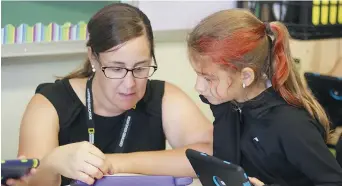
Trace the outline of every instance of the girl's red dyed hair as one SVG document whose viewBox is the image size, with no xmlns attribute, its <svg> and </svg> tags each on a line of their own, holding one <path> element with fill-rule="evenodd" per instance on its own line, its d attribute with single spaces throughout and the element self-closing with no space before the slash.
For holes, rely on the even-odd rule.
<svg viewBox="0 0 342 186">
<path fill-rule="evenodd" d="M 296 107 L 303 107 L 309 112 L 311 116 L 319 121 L 323 125 L 326 130 L 327 137 L 328 137 L 330 124 L 327 116 L 324 110 L 311 93 L 301 79 L 294 65 L 289 46 L 289 34 L 286 27 L 282 24 L 278 22 L 273 22 L 269 24 L 274 35 L 274 43 L 271 47 L 266 32 L 266 27 L 263 22 L 256 18 L 253 14 L 246 10 L 240 9 L 231 9 L 218 12 L 211 15 L 200 22 L 189 35 L 188 42 L 189 53 L 192 60 L 196 56 L 209 56 L 213 62 L 231 67 L 237 70 L 240 70 L 245 67 L 250 67 L 255 70 L 256 77 L 255 81 L 260 81 L 260 77 L 264 74 L 267 67 L 272 69 L 272 85 L 276 91 L 280 94 L 287 103 Z M 271 54 L 272 63 L 269 62 L 269 54 Z"/>
</svg>

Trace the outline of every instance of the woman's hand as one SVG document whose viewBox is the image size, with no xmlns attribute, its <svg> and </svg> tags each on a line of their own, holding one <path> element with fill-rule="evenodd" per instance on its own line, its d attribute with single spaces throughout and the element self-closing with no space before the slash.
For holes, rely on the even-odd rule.
<svg viewBox="0 0 342 186">
<path fill-rule="evenodd" d="M 76 180 L 81 181 L 90 185 L 94 183 L 95 179 L 99 179 L 103 177 L 103 175 L 109 174 L 113 174 L 113 168 L 111 163 L 107 159 L 105 155 L 97 148 L 93 145 L 88 142 L 79 142 L 61 146 L 55 148 L 53 152 L 48 156 L 46 160 L 54 172 L 69 178 Z"/>
<path fill-rule="evenodd" d="M 265 184 L 256 178 L 252 177 L 249 177 L 249 181 L 251 182 L 253 186 L 264 186 Z"/>
<path fill-rule="evenodd" d="M 32 168 L 29 173 L 19 179 L 9 179 L 6 181 L 6 185 L 9 186 L 13 186 L 18 184 L 22 185 L 22 184 L 24 185 L 28 183 L 28 179 L 36 172 L 36 169 Z M 24 156 L 19 156 L 18 159 L 26 159 L 26 157 Z"/>
<path fill-rule="evenodd" d="M 31 169 L 29 173 L 19 179 L 9 179 L 6 181 L 6 185 L 8 186 L 23 185 L 27 185 L 28 183 L 29 178 L 34 174 L 35 174 L 36 170 L 37 169 Z M 3 184 L 2 186 L 4 186 Z"/>
</svg>

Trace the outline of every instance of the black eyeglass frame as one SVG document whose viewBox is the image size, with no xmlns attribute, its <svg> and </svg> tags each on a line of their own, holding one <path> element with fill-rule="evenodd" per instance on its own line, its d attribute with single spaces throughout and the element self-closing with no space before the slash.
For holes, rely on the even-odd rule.
<svg viewBox="0 0 342 186">
<path fill-rule="evenodd" d="M 122 79 L 126 77 L 128 73 L 128 72 L 132 72 L 133 77 L 139 79 L 146 79 L 150 77 L 157 71 L 158 67 L 158 65 L 155 59 L 154 53 L 153 55 L 152 53 L 152 58 L 155 65 L 146 66 L 140 67 L 136 67 L 131 69 L 123 67 L 117 67 L 107 66 L 103 66 L 99 57 L 97 53 L 93 51 L 93 53 L 96 58 L 98 62 L 101 66 L 101 70 L 104 74 L 106 78 L 111 79 Z M 105 72 L 105 70 L 108 68 L 118 68 L 125 69 L 126 71 L 125 75 L 123 77 L 119 78 L 112 78 L 107 76 Z M 148 76 L 143 78 L 139 77 L 136 77 L 134 74 L 134 70 L 138 69 L 139 68 L 151 68 L 151 67 L 153 68 L 153 72 Z"/>
<path fill-rule="evenodd" d="M 105 66 L 101 66 L 101 70 L 104 74 L 106 78 L 113 79 L 122 79 L 126 77 L 128 73 L 128 72 L 132 72 L 133 77 L 139 79 L 146 79 L 150 77 L 155 73 L 158 68 L 157 66 L 151 65 L 153 66 L 148 66 L 136 67 L 131 69 L 123 67 L 117 67 Z M 113 78 L 106 75 L 105 70 L 107 69 L 111 69 L 109 68 L 113 68 L 126 70 L 125 74 L 122 77 L 118 78 Z M 149 75 L 145 77 L 138 77 L 134 74 L 134 70 L 138 69 L 141 68 L 153 68 L 153 72 Z"/>
</svg>

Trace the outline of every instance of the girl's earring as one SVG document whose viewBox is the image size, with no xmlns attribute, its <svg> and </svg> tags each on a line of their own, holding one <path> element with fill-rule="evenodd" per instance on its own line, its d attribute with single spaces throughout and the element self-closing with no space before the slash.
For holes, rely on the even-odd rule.
<svg viewBox="0 0 342 186">
<path fill-rule="evenodd" d="M 92 71 L 95 72 L 96 70 L 93 64 L 92 66 Z"/>
<path fill-rule="evenodd" d="M 242 86 L 244 89 L 246 87 L 245 83 L 243 83 Z"/>
</svg>

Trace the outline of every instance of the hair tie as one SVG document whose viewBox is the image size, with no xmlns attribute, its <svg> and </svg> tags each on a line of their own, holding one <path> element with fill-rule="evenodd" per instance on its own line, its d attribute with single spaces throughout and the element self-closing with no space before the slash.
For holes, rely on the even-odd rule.
<svg viewBox="0 0 342 186">
<path fill-rule="evenodd" d="M 270 23 L 266 22 L 264 22 L 265 27 L 265 31 L 267 35 L 273 35 L 273 31 L 271 29 Z"/>
<path fill-rule="evenodd" d="M 270 37 L 274 35 L 273 31 L 271 29 L 270 23 L 266 22 L 264 22 L 265 27 L 265 31 L 269 45 L 268 51 L 268 55 L 264 64 L 264 71 L 270 80 L 271 78 L 272 80 L 273 72 L 273 52 L 274 40 Z"/>
</svg>

